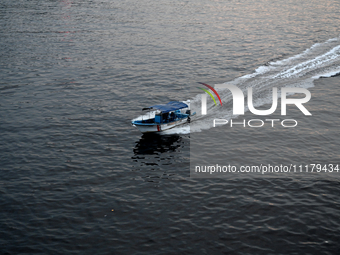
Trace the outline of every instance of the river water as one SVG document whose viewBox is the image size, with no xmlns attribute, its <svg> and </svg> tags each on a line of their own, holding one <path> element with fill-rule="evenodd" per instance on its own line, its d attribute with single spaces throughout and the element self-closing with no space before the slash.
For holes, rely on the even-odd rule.
<svg viewBox="0 0 340 255">
<path fill-rule="evenodd" d="M 0 195 L 0 254 L 315 254 L 339 254 L 340 172 L 328 171 L 264 174 L 260 173 L 231 173 L 220 178 L 195 178 L 191 172 L 194 163 L 244 166 L 321 164 L 340 165 L 339 136 L 340 2 L 335 0 L 316 1 L 242 0 L 220 1 L 205 0 L 191 1 L 112 0 L 74 1 L 3 0 L 0 4 Z M 269 109 L 268 93 L 272 88 L 293 87 L 304 88 L 311 92 L 311 99 L 305 106 L 313 116 L 305 116 L 297 107 L 289 106 L 286 119 L 297 119 L 298 125 L 293 128 L 266 125 L 261 128 L 220 126 L 213 128 L 212 119 L 219 118 L 238 121 L 267 118 L 257 117 L 247 111 L 244 116 L 232 116 L 232 100 L 229 92 L 220 90 L 224 106 L 216 106 L 208 97 L 208 115 L 200 116 L 201 92 L 199 82 L 215 84 L 233 84 L 244 90 L 252 86 L 256 108 Z M 143 107 L 168 102 L 174 100 L 190 102 L 190 106 L 197 111 L 197 117 L 191 123 L 157 136 L 144 136 L 130 124 L 132 119 L 140 115 Z M 270 118 L 282 119 L 279 109 Z"/>
</svg>

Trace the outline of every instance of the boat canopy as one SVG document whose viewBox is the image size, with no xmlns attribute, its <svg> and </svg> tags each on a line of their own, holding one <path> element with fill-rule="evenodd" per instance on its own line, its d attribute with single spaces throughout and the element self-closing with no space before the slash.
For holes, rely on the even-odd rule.
<svg viewBox="0 0 340 255">
<path fill-rule="evenodd" d="M 188 106 L 188 105 L 182 102 L 174 101 L 172 101 L 167 104 L 158 105 L 154 105 L 146 108 L 141 109 L 144 111 L 145 110 L 159 110 L 163 113 L 167 113 L 171 111 L 174 111 L 180 109 L 189 107 Z"/>
</svg>

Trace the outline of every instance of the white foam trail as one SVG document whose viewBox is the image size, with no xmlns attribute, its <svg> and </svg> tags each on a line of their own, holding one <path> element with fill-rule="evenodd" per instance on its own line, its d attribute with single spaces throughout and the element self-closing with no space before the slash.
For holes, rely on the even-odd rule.
<svg viewBox="0 0 340 255">
<path fill-rule="evenodd" d="M 323 43 L 317 43 L 300 53 L 282 60 L 272 61 L 266 65 L 260 66 L 252 73 L 235 79 L 225 83 L 235 85 L 242 90 L 245 96 L 247 95 L 247 88 L 252 87 L 254 92 L 253 97 L 254 106 L 257 107 L 268 104 L 271 105 L 272 97 L 271 91 L 273 87 L 278 87 L 280 97 L 280 89 L 283 87 L 292 87 L 309 88 L 314 86 L 313 80 L 323 77 L 329 77 L 340 74 L 340 37 L 330 39 Z M 200 132 L 203 130 L 212 128 L 214 119 L 221 118 L 229 120 L 236 117 L 232 113 L 232 95 L 228 89 L 216 89 L 222 99 L 223 107 L 219 105 L 215 106 L 212 100 L 207 99 L 207 115 L 201 115 L 201 94 L 196 95 L 189 103 L 192 111 L 196 111 L 196 116 L 192 117 L 192 122 L 163 132 L 165 134 L 186 134 L 196 132 Z M 245 107 L 246 112 L 249 109 Z"/>
<path fill-rule="evenodd" d="M 340 66 L 338 67 L 334 70 L 329 71 L 325 73 L 317 75 L 312 77 L 313 79 L 326 78 L 332 77 L 340 74 Z"/>
<path fill-rule="evenodd" d="M 340 44 L 332 49 L 328 52 L 311 60 L 305 61 L 294 66 L 285 71 L 274 76 L 273 78 L 288 78 L 295 75 L 299 74 L 303 71 L 314 68 L 321 67 L 323 64 L 328 63 L 333 60 L 339 58 L 340 52 Z"/>
</svg>

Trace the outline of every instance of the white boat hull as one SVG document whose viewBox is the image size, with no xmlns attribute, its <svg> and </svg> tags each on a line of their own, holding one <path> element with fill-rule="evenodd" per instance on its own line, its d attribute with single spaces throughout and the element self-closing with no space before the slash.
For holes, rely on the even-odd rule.
<svg viewBox="0 0 340 255">
<path fill-rule="evenodd" d="M 143 133 L 152 133 L 164 131 L 175 127 L 182 124 L 186 123 L 188 121 L 187 118 L 184 118 L 182 119 L 168 123 L 158 124 L 154 123 L 138 124 L 132 124 L 136 127 Z"/>
</svg>

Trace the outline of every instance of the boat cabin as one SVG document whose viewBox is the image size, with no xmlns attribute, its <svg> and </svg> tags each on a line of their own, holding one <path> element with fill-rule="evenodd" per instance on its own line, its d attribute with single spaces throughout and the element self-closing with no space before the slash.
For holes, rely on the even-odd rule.
<svg viewBox="0 0 340 255">
<path fill-rule="evenodd" d="M 167 104 L 160 105 L 156 105 L 141 109 L 144 111 L 146 110 L 149 111 L 149 118 L 145 119 L 142 116 L 142 119 L 136 119 L 131 122 L 131 124 L 139 129 L 142 133 L 153 132 L 159 132 L 176 126 L 182 124 L 186 122 L 190 122 L 190 117 L 196 113 L 191 114 L 191 110 L 186 110 L 185 113 L 180 110 L 184 108 L 188 108 L 188 105 L 182 102 L 172 101 Z M 154 111 L 154 115 L 150 113 Z"/>
</svg>

